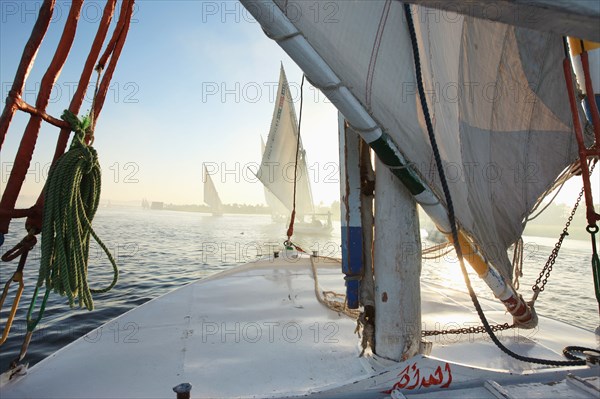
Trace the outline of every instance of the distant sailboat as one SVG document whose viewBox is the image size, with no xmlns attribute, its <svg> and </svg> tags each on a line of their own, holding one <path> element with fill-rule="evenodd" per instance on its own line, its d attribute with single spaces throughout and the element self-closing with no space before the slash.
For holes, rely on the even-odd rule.
<svg viewBox="0 0 600 399">
<path fill-rule="evenodd" d="M 533 0 L 495 2 L 494 20 L 472 1 L 376 1 L 331 1 L 334 13 L 316 19 L 314 2 L 239 0 L 268 36 L 277 42 L 339 110 L 342 261 L 287 249 L 251 263 L 231 267 L 223 255 L 221 262 L 228 270 L 194 282 L 138 307 L 93 330 L 32 367 L 22 360 L 44 306 L 32 328 L 30 317 L 19 355 L 0 379 L 1 398 L 89 397 L 156 397 L 212 397 L 429 398 L 474 397 L 479 398 L 570 397 L 598 399 L 600 376 L 598 334 L 535 313 L 534 303 L 543 290 L 571 220 L 571 216 L 532 289 L 517 292 L 512 275 L 524 262 L 510 262 L 508 247 L 520 242 L 525 224 L 546 197 L 573 175 L 582 174 L 592 252 L 592 271 L 596 298 L 600 304 L 600 267 L 595 239 L 598 228 L 587 167 L 600 155 L 600 113 L 590 100 L 595 136 L 583 137 L 579 116 L 583 111 L 575 93 L 565 34 L 573 34 L 600 42 L 598 2 Z M 257 176 L 289 212 L 295 197 L 298 222 L 314 213 L 305 157 L 283 68 L 273 120 Z M 437 286 L 422 275 L 417 202 L 454 244 L 457 257 L 442 263 L 460 263 L 468 295 L 446 284 Z M 21 62 L 15 86 L 0 120 L 0 146 L 20 95 L 31 63 Z M 467 260 L 499 303 L 477 298 L 463 261 Z M 204 169 L 204 200 L 217 213 L 223 207 L 211 178 Z M 41 37 L 51 18 L 53 1 L 46 1 L 31 38 Z M 15 274 L 7 280 L 0 309 L 12 281 L 19 283 L 15 306 L 21 293 L 25 250 Z M 581 319 L 588 294 L 579 291 L 568 304 Z M 1 226 L 21 211 L 2 207 L 0 214 L 0 240 L 6 231 Z M 28 43 L 22 59 L 35 54 L 36 46 Z M 587 95 L 597 97 L 586 71 Z M 371 150 L 378 156 L 375 179 L 372 172 Z M 582 258 L 575 256 L 572 265 L 579 275 Z M 553 279 L 564 292 L 571 282 Z M 560 309 L 555 299 L 546 306 L 553 312 Z M 12 318 L 3 317 L 4 331 L 8 332 Z M 130 7 L 123 15 L 131 16 L 134 2 L 122 2 Z M 16 159 L 28 166 L 31 154 Z M 13 175 L 0 202 L 6 202 Z M 36 286 L 29 313 L 34 306 L 40 284 Z M 50 92 L 51 78 L 41 89 Z M 584 138 L 596 143 L 585 149 Z M 14 345 L 1 353 L 16 353 Z M 580 55 L 587 66 L 586 51 Z"/>
<path fill-rule="evenodd" d="M 204 201 L 211 209 L 213 215 L 218 216 L 223 215 L 223 205 L 213 182 L 205 167 L 204 168 L 204 176 L 203 180 L 204 184 Z"/>
<path fill-rule="evenodd" d="M 265 145 L 261 139 L 262 149 L 262 161 L 257 176 L 265 187 L 265 199 L 272 211 L 273 219 L 287 221 L 293 208 L 294 198 L 294 168 L 296 161 L 296 147 L 299 146 L 297 162 L 296 193 L 296 232 L 307 233 L 324 233 L 328 234 L 332 232 L 331 218 L 329 214 L 319 215 L 315 213 L 305 151 L 302 144 L 302 139 L 298 140 L 298 123 L 285 72 L 281 65 L 278 89 L 278 95 L 274 109 L 269 134 Z M 325 224 L 318 220 L 317 216 L 326 216 L 327 220 Z M 312 218 L 307 221 L 305 217 Z"/>
</svg>

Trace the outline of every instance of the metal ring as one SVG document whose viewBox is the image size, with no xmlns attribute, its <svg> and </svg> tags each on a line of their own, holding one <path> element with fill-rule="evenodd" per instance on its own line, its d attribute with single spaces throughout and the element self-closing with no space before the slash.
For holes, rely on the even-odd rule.
<svg viewBox="0 0 600 399">
<path fill-rule="evenodd" d="M 350 124 L 349 125 L 350 127 L 357 132 L 362 133 L 368 133 L 373 132 L 381 128 L 380 127 L 380 126 L 376 124 L 377 125 L 367 128 L 359 128 Z"/>
<path fill-rule="evenodd" d="M 340 81 L 337 83 L 324 86 L 318 85 L 312 81 L 309 77 L 305 75 L 307 81 L 314 87 L 322 91 L 331 91 L 344 87 L 344 84 Z"/>
<path fill-rule="evenodd" d="M 294 32 L 289 34 L 278 36 L 273 35 L 269 32 L 264 29 L 263 30 L 263 31 L 267 37 L 277 42 L 278 43 L 288 40 L 297 36 L 301 35 L 301 32 L 299 31 Z"/>
<path fill-rule="evenodd" d="M 586 231 L 591 234 L 595 234 L 599 231 L 599 227 L 596 225 L 589 225 L 586 227 Z"/>
<path fill-rule="evenodd" d="M 600 351 L 593 349 L 584 347 L 576 346 L 568 346 L 563 349 L 563 355 L 567 358 L 571 360 L 583 360 L 589 365 L 598 365 L 600 362 Z M 581 354 L 583 356 L 577 356 L 575 353 Z"/>
</svg>

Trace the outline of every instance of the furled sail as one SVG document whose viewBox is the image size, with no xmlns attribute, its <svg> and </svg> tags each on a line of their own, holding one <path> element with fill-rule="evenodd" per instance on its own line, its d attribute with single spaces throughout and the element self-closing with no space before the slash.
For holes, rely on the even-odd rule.
<svg viewBox="0 0 600 399">
<path fill-rule="evenodd" d="M 214 213 L 222 213 L 222 203 L 210 174 L 209 175 L 205 166 L 204 169 L 204 201 L 207 205 L 211 207 Z"/>
<path fill-rule="evenodd" d="M 419 49 L 422 56 L 422 71 L 427 99 L 458 222 L 483 255 L 507 277 L 511 276 L 511 266 L 505 250 L 522 234 L 525 217 L 558 176 L 577 156 L 562 69 L 563 49 L 562 38 L 557 35 L 412 5 Z M 376 2 L 358 1 L 338 1 L 317 18 L 311 3 L 276 0 L 277 5 L 368 112 L 399 146 L 404 156 L 444 204 L 444 199 L 418 98 L 411 42 L 401 2 L 389 0 Z"/>
<path fill-rule="evenodd" d="M 298 125 L 296 115 L 285 72 L 281 66 L 277 95 L 269 133 L 262 157 L 261 164 L 257 176 L 269 192 L 273 195 L 291 212 L 293 205 L 294 179 L 294 167 L 296 160 L 296 150 L 298 139 Z M 314 213 L 314 209 L 306 159 L 306 155 L 300 139 L 298 155 L 298 163 L 296 183 L 296 210 L 300 217 Z M 266 193 L 268 203 L 270 198 Z"/>
</svg>

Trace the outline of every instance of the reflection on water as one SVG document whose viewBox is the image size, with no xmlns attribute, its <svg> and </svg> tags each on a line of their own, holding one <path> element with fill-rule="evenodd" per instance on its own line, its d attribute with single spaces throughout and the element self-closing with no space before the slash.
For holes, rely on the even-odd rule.
<svg viewBox="0 0 600 399">
<path fill-rule="evenodd" d="M 95 229 L 116 258 L 120 268 L 119 283 L 110 293 L 94 295 L 96 309 L 92 312 L 78 309 L 69 309 L 66 299 L 51 293 L 44 317 L 34 335 L 28 353 L 28 361 L 33 364 L 93 329 L 132 308 L 183 285 L 212 274 L 272 253 L 285 239 L 286 225 L 272 223 L 269 215 L 226 215 L 219 217 L 197 213 L 146 210 L 131 208 L 101 208 L 94 222 Z M 598 326 L 598 311 L 594 296 L 588 243 L 566 240 L 546 289 L 541 295 L 536 307 L 539 313 L 593 330 Z M 0 368 L 3 372 L 18 353 L 26 328 L 24 320 L 36 281 L 39 264 L 39 244 L 30 254 L 24 274 L 26 286 L 10 337 L 1 349 Z M 527 300 L 530 295 L 530 289 L 554 244 L 554 240 L 535 237 L 525 237 L 526 254 L 524 275 L 521 279 L 521 291 Z M 454 258 L 450 255 L 442 259 L 425 261 L 421 279 L 464 291 L 464 283 Z M 339 223 L 334 223 L 334 232 L 329 236 L 312 235 L 294 237 L 294 242 L 307 251 L 317 250 L 322 256 L 341 257 Z M 92 287 L 106 286 L 112 275 L 111 267 L 101 249 L 94 243 L 91 248 L 89 278 Z M 3 253 L 23 237 L 23 221 L 15 221 L 2 249 Z M 3 285 L 15 270 L 16 262 L 2 263 L 0 270 L 0 281 Z M 476 291 L 485 297 L 491 297 L 489 291 L 474 275 L 472 279 Z M 2 311 L 2 326 L 8 312 Z"/>
</svg>

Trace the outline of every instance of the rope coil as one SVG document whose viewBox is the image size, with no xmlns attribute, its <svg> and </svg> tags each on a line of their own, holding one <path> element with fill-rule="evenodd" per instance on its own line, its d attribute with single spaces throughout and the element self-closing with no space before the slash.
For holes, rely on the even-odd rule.
<svg viewBox="0 0 600 399">
<path fill-rule="evenodd" d="M 93 229 L 91 223 L 99 206 L 101 178 L 101 172 L 96 150 L 85 143 L 86 136 L 92 136 L 91 131 L 92 121 L 90 117 L 85 117 L 81 120 L 69 111 L 65 111 L 62 118 L 70 124 L 75 133 L 69 150 L 54 163 L 50 170 L 44 193 L 45 200 L 43 218 L 40 271 L 37 286 L 41 287 L 45 284 L 47 290 L 53 290 L 63 296 L 67 296 L 70 306 L 74 307 L 76 299 L 80 307 L 85 307 L 89 310 L 93 309 L 92 293 L 103 293 L 109 291 L 116 284 L 118 277 L 118 270 L 115 260 Z M 113 280 L 107 287 L 100 289 L 90 289 L 87 279 L 90 236 L 94 238 L 106 254 L 113 268 Z"/>
</svg>

